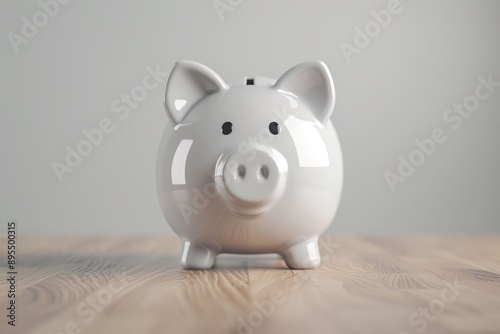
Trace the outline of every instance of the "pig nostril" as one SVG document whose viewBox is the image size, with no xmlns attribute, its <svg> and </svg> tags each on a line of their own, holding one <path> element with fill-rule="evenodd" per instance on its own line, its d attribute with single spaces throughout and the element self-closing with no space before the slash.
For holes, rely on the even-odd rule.
<svg viewBox="0 0 500 334">
<path fill-rule="evenodd" d="M 237 169 L 238 176 L 242 178 L 244 178 L 246 174 L 246 167 L 243 165 L 239 165 Z"/>
<path fill-rule="evenodd" d="M 267 165 L 263 165 L 262 167 L 261 165 L 260 171 L 261 175 L 266 179 L 268 179 L 269 175 L 269 169 Z"/>
</svg>

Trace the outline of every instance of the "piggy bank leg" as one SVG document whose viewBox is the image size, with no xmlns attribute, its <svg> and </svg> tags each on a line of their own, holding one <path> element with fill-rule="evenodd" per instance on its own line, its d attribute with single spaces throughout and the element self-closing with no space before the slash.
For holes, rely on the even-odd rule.
<svg viewBox="0 0 500 334">
<path fill-rule="evenodd" d="M 312 241 L 311 239 L 306 241 L 298 243 L 282 252 L 280 254 L 283 258 L 287 266 L 292 269 L 310 269 L 318 267 L 320 263 L 320 257 L 317 239 Z"/>
<path fill-rule="evenodd" d="M 214 265 L 217 254 L 218 253 L 213 250 L 204 246 L 193 243 L 189 241 L 184 241 L 181 256 L 181 264 L 183 268 L 190 269 L 209 269 Z"/>
</svg>

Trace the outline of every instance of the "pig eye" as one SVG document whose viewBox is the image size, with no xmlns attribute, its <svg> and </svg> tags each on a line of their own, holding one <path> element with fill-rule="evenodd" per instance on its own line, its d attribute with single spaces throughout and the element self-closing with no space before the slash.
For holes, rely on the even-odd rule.
<svg viewBox="0 0 500 334">
<path fill-rule="evenodd" d="M 274 135 L 275 135 L 279 134 L 280 130 L 280 127 L 278 123 L 276 122 L 271 122 L 269 125 L 269 131 Z"/>
<path fill-rule="evenodd" d="M 223 135 L 229 135 L 232 131 L 233 124 L 230 122 L 228 121 L 223 123 L 221 131 Z"/>
</svg>

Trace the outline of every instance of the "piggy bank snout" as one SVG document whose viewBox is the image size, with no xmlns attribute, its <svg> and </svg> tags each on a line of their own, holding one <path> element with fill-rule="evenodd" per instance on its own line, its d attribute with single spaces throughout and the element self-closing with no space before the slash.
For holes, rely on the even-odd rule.
<svg viewBox="0 0 500 334">
<path fill-rule="evenodd" d="M 243 208 L 264 206 L 269 203 L 279 198 L 284 187 L 286 179 L 287 167 L 286 159 L 276 150 L 263 148 L 255 148 L 244 153 L 234 152 L 226 156 L 221 158 L 217 164 L 216 171 L 217 186 L 220 191 L 239 213 L 245 214 L 244 210 L 237 210 Z"/>
</svg>

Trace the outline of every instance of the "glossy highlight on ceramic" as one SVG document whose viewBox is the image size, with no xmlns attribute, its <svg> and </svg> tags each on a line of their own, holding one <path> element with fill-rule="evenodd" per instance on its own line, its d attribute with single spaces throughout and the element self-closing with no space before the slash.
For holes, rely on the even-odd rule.
<svg viewBox="0 0 500 334">
<path fill-rule="evenodd" d="M 240 83 L 229 85 L 215 72 L 202 64 L 190 61 L 179 61 L 172 69 L 166 87 L 164 104 L 169 120 L 160 144 L 157 166 L 157 186 L 160 204 L 167 222 L 182 239 L 181 263 L 184 268 L 205 269 L 213 267 L 217 254 L 224 253 L 248 254 L 279 253 L 291 269 L 309 269 L 319 266 L 318 236 L 328 228 L 334 218 L 341 195 L 343 172 L 342 155 L 338 138 L 330 118 L 334 109 L 335 95 L 332 77 L 326 65 L 319 61 L 304 62 L 290 69 L 277 80 L 261 77 L 244 78 Z"/>
</svg>

